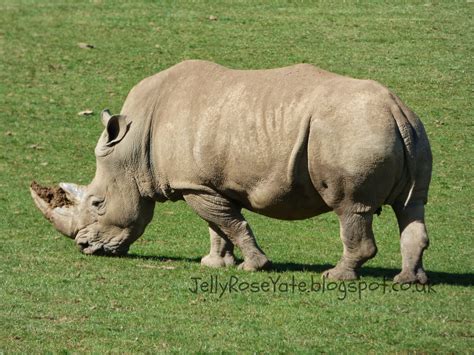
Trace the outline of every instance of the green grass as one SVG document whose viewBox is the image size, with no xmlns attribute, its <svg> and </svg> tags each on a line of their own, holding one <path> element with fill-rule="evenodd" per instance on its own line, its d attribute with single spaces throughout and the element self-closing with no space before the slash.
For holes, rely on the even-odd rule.
<svg viewBox="0 0 474 355">
<path fill-rule="evenodd" d="M 166 351 L 295 352 L 384 352 L 405 351 L 473 352 L 474 270 L 473 225 L 473 88 L 473 3 L 464 1 L 382 2 L 254 2 L 54 1 L 2 1 L 0 5 L 1 109 L 0 170 L 0 352 L 143 352 Z M 209 249 L 206 225 L 183 203 L 157 205 L 154 220 L 143 237 L 132 246 L 130 258 L 86 257 L 77 252 L 71 241 L 59 235 L 35 209 L 27 188 L 32 178 L 46 184 L 69 181 L 87 184 L 94 175 L 94 146 L 102 129 L 97 113 L 105 107 L 118 112 L 130 88 L 143 78 L 188 58 L 208 59 L 235 68 L 271 68 L 305 61 L 341 74 L 378 80 L 393 89 L 424 121 L 432 146 L 435 166 L 426 217 L 432 245 L 425 255 L 425 263 L 436 292 L 380 292 L 349 293 L 343 301 L 341 292 L 247 292 L 219 294 L 189 292 L 193 277 L 209 278 L 216 274 L 222 282 L 234 276 L 245 282 L 262 282 L 280 276 L 283 281 L 319 279 L 321 270 L 338 260 L 341 251 L 336 218 L 331 214 L 299 222 L 278 221 L 246 213 L 261 245 L 277 267 L 270 273 L 246 273 L 231 269 L 214 271 L 200 267 L 198 260 Z M 393 276 L 401 266 L 396 222 L 392 211 L 387 207 L 374 224 L 380 254 L 365 266 L 361 281 L 371 283 Z M 92 43 L 97 48 L 88 50 L 77 47 L 78 42 Z M 96 113 L 91 117 L 81 117 L 76 114 L 88 108 Z M 210 14 L 218 17 L 218 21 L 209 21 Z"/>
</svg>

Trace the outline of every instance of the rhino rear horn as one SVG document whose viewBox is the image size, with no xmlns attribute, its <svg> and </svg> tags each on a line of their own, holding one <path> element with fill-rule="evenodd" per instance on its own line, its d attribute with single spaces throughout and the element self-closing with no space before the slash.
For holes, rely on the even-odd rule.
<svg viewBox="0 0 474 355">
<path fill-rule="evenodd" d="M 82 202 L 85 196 L 86 190 L 86 186 L 74 184 L 75 183 L 69 183 L 61 182 L 59 185 L 65 192 L 68 199 L 75 204 L 78 205 Z"/>
</svg>

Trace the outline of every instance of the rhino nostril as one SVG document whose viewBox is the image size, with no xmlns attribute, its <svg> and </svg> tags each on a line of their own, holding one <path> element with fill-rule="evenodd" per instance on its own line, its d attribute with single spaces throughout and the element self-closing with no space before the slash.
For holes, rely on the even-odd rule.
<svg viewBox="0 0 474 355">
<path fill-rule="evenodd" d="M 81 252 L 85 249 L 89 247 L 89 243 L 86 241 L 80 241 L 82 242 L 77 242 L 77 246 L 78 246 Z"/>
</svg>

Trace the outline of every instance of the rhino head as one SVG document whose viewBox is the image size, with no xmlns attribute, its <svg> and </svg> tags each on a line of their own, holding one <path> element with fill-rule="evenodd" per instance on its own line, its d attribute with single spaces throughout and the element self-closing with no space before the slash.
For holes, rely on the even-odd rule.
<svg viewBox="0 0 474 355">
<path fill-rule="evenodd" d="M 108 110 L 103 110 L 101 117 L 105 129 L 100 137 L 95 150 L 96 158 L 96 170 L 95 177 L 89 185 L 85 186 L 68 183 L 60 183 L 61 193 L 65 194 L 66 200 L 61 206 L 56 206 L 42 196 L 34 186 L 30 187 L 32 197 L 36 205 L 47 219 L 51 222 L 58 231 L 74 240 L 81 251 L 86 254 L 105 255 L 125 255 L 133 242 L 142 235 L 146 226 L 152 219 L 155 201 L 141 196 L 135 173 L 138 159 L 133 159 L 131 155 L 139 144 L 132 144 L 133 137 L 129 137 L 131 125 L 126 116 L 120 115 L 111 115 Z"/>
</svg>

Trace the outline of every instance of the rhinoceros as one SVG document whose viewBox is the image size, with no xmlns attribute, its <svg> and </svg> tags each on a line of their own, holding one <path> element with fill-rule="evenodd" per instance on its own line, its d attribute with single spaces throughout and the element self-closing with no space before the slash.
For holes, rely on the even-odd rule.
<svg viewBox="0 0 474 355">
<path fill-rule="evenodd" d="M 258 245 L 251 229 L 241 212 L 243 208 L 276 219 L 301 220 L 334 210 L 339 219 L 344 253 L 336 266 L 324 272 L 323 277 L 338 280 L 355 280 L 363 263 L 375 256 L 377 249 L 372 228 L 373 215 L 384 205 L 391 205 L 398 220 L 403 268 L 393 281 L 426 283 L 428 279 L 422 265 L 422 256 L 429 243 L 423 215 L 431 177 L 432 157 L 426 133 L 420 119 L 388 89 L 375 81 L 355 79 L 331 73 L 308 64 L 301 64 L 269 70 L 233 70 L 207 61 L 187 60 L 143 80 L 129 92 L 120 114 L 112 115 L 107 109 L 102 112 L 101 119 L 105 128 L 96 145 L 96 174 L 89 186 L 61 183 L 70 203 L 56 208 L 31 188 L 31 194 L 37 206 L 58 231 L 73 239 L 84 254 L 122 255 L 127 253 L 130 245 L 141 235 L 152 218 L 156 202 L 183 200 L 208 224 L 211 244 L 210 251 L 200 262 L 208 267 L 222 267 L 236 264 L 234 245 L 239 246 L 244 259 L 239 268 L 252 271 L 270 267 L 270 261 Z"/>
</svg>

